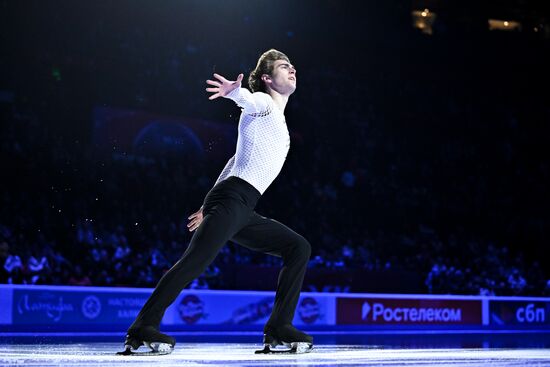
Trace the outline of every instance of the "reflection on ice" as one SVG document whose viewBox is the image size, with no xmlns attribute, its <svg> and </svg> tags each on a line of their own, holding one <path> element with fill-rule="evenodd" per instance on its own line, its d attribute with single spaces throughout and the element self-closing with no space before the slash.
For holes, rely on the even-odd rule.
<svg viewBox="0 0 550 367">
<path fill-rule="evenodd" d="M 223 343 L 206 343 L 180 344 L 172 354 L 163 356 L 118 356 L 114 354 L 120 349 L 120 343 L 80 343 L 78 344 L 32 344 L 4 345 L 0 346 L 0 365 L 51 366 L 90 366 L 121 365 L 150 365 L 154 363 L 157 367 L 176 366 L 203 366 L 207 365 L 252 366 L 296 366 L 300 365 L 335 366 L 353 365 L 368 366 L 408 366 L 412 365 L 433 366 L 449 365 L 458 366 L 490 365 L 509 366 L 550 365 L 550 349 L 407 349 L 375 347 L 368 347 L 357 345 L 317 345 L 312 353 L 298 355 L 255 355 L 254 350 L 258 347 L 253 344 Z"/>
</svg>

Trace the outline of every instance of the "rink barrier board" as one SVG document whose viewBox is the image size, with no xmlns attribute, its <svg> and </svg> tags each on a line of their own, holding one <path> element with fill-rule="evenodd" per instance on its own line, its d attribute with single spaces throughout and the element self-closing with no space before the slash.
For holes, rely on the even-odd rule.
<svg viewBox="0 0 550 367">
<path fill-rule="evenodd" d="M 550 298 L 398 294 L 348 293 L 324 293 L 302 292 L 293 322 L 296 326 L 309 330 L 413 330 L 417 329 L 437 331 L 459 329 L 485 329 L 550 330 Z M 153 290 L 146 288 L 4 285 L 0 285 L 0 332 L 41 332 L 86 331 L 95 332 L 124 330 L 133 320 Z M 254 291 L 184 290 L 167 310 L 162 322 L 162 328 L 166 330 L 201 331 L 237 330 L 248 331 L 261 330 L 273 308 L 274 292 Z"/>
</svg>

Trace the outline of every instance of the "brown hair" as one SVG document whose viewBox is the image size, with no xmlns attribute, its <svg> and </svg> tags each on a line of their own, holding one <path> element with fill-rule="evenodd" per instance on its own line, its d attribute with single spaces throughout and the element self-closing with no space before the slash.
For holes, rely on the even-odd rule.
<svg viewBox="0 0 550 367">
<path fill-rule="evenodd" d="M 288 57 L 283 53 L 279 51 L 274 49 L 270 49 L 262 54 L 259 59 L 257 63 L 256 67 L 250 74 L 248 80 L 248 85 L 252 92 L 260 91 L 264 92 L 266 91 L 265 84 L 261 78 L 263 74 L 271 75 L 273 71 L 273 66 L 276 60 L 284 60 L 290 63 Z"/>
</svg>

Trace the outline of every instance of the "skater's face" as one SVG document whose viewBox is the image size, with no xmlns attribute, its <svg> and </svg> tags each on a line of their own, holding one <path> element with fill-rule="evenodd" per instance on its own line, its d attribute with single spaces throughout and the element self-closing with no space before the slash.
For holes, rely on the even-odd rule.
<svg viewBox="0 0 550 367">
<path fill-rule="evenodd" d="M 286 60 L 276 60 L 273 65 L 273 71 L 270 76 L 265 74 L 263 78 L 266 86 L 276 91 L 281 94 L 286 95 L 290 95 L 295 91 L 297 83 L 296 74 L 296 70 L 292 64 Z"/>
</svg>

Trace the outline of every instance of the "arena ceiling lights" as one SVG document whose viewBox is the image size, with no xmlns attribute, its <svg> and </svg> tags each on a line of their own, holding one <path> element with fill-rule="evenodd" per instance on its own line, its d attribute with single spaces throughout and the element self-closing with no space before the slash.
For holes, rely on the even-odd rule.
<svg viewBox="0 0 550 367">
<path fill-rule="evenodd" d="M 505 31 L 521 31 L 522 29 L 521 23 L 517 22 L 518 21 L 507 20 L 489 19 L 488 22 L 489 30 L 494 31 L 492 30 Z"/>
<path fill-rule="evenodd" d="M 421 10 L 413 10 L 411 13 L 412 17 L 413 27 L 419 29 L 424 33 L 429 35 L 433 34 L 433 29 L 432 27 L 437 15 L 426 8 L 427 9 Z"/>
</svg>

